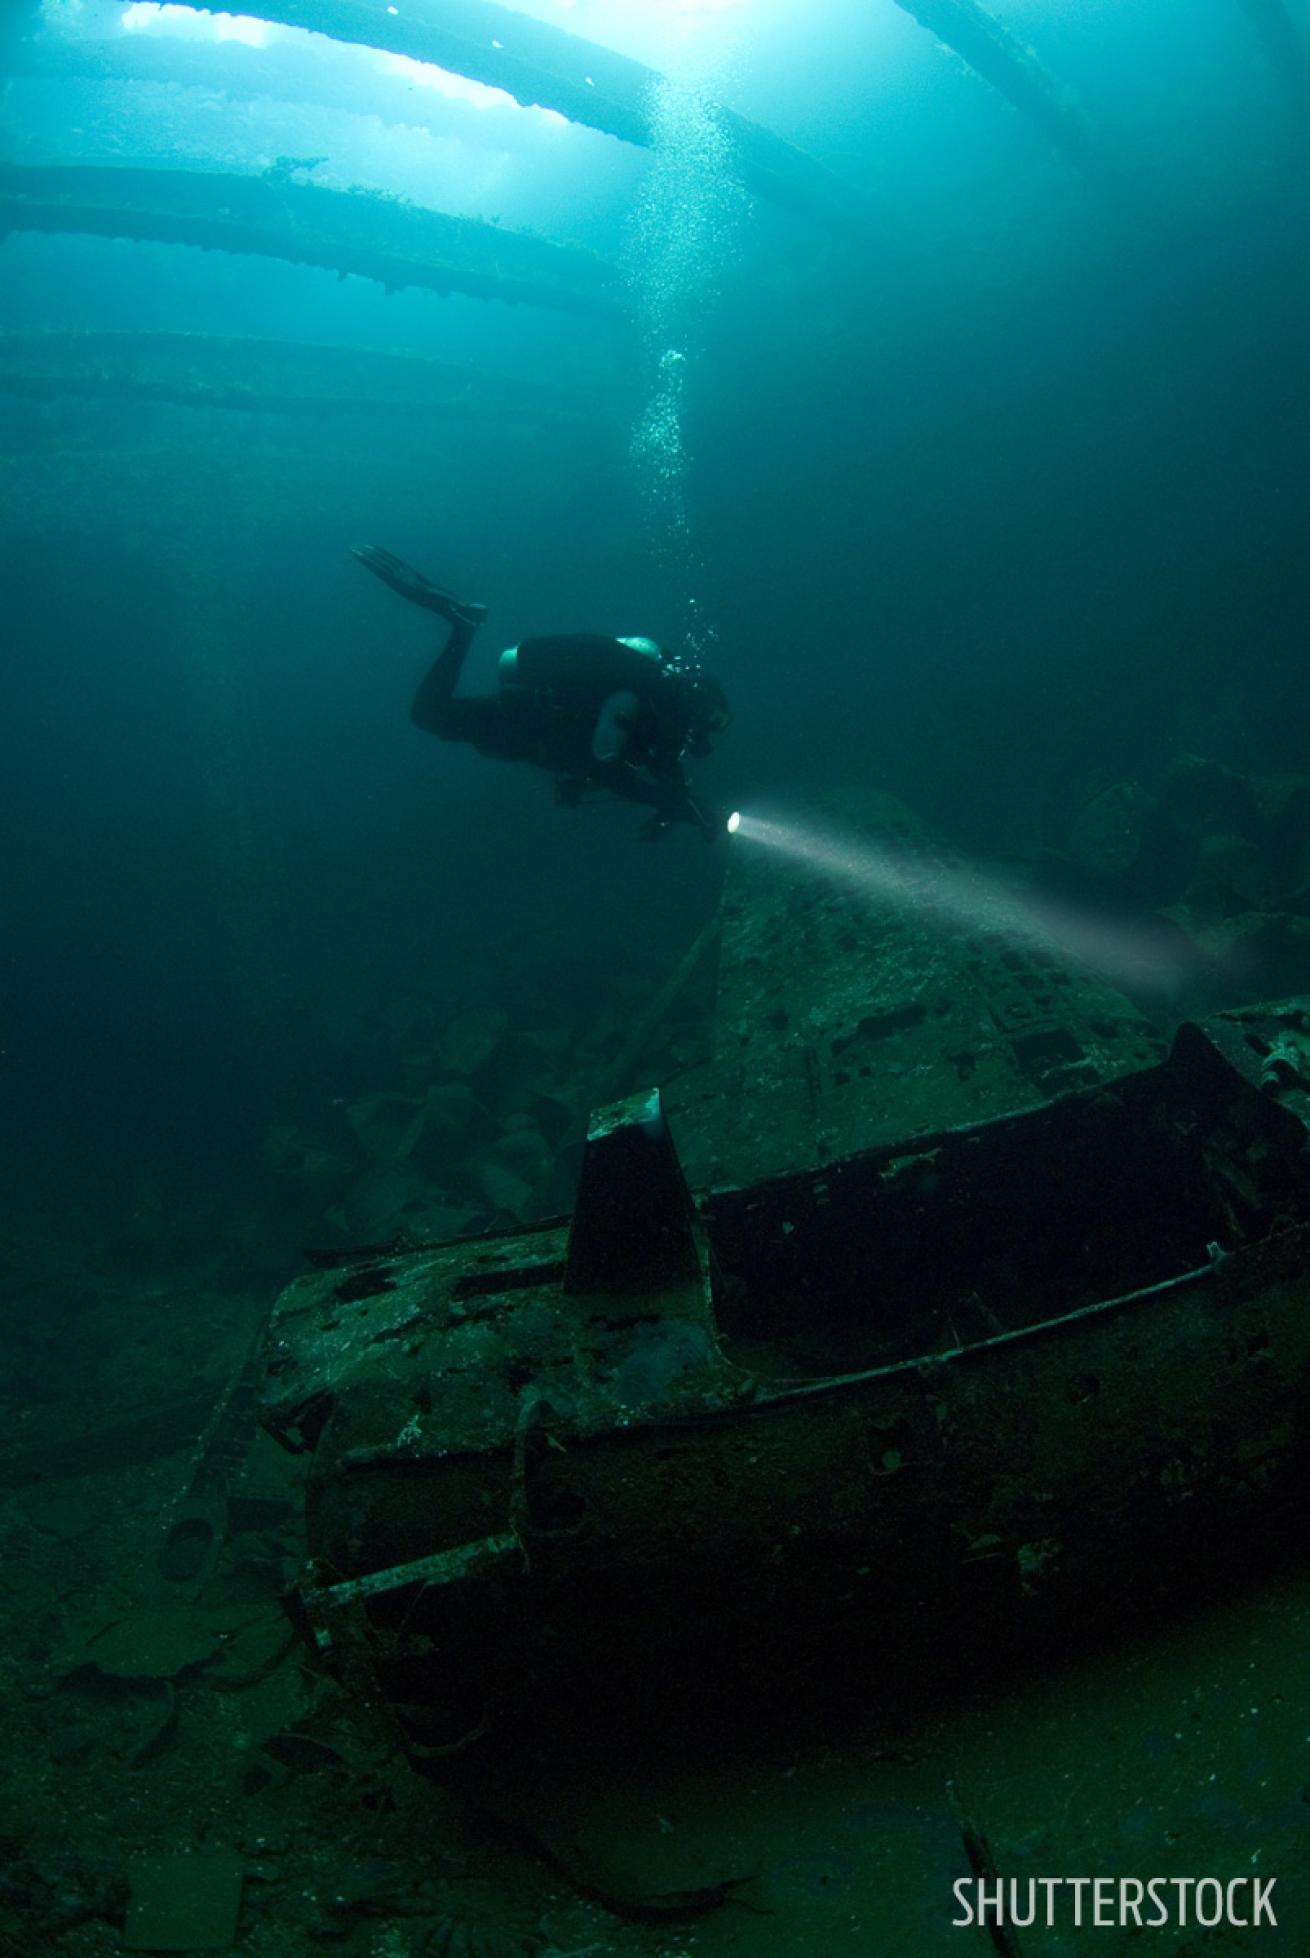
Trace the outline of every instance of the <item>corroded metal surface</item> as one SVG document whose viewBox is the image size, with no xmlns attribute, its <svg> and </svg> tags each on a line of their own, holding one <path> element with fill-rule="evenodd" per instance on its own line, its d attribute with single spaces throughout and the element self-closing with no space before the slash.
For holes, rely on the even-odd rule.
<svg viewBox="0 0 1310 1958">
<path fill-rule="evenodd" d="M 658 1661 L 666 1678 L 776 1667 L 781 1656 L 853 1637 L 886 1648 L 925 1622 L 1004 1626 L 1146 1573 L 1229 1518 L 1272 1512 L 1303 1479 L 1310 1450 L 1309 1179 L 1310 1010 L 1297 1002 L 1182 1030 L 1169 1060 L 1003 1119 L 859 1153 L 827 1167 L 704 1195 L 698 1212 L 709 1260 L 656 1292 L 569 1293 L 566 1224 L 321 1270 L 289 1288 L 273 1322 L 264 1418 L 285 1441 L 312 1448 L 310 1530 L 317 1571 L 302 1599 L 319 1644 L 363 1651 L 418 1747 L 441 1748 L 506 1705 L 565 1704 L 580 1679 L 625 1691 Z M 607 1224 L 639 1281 L 647 1245 L 620 1203 Z M 611 1115 L 595 1131 L 601 1149 L 617 1132 Z"/>
</svg>

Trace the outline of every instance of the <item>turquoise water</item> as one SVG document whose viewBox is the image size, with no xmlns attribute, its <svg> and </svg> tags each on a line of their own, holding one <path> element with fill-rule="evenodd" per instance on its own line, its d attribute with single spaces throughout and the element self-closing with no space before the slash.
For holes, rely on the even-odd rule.
<svg viewBox="0 0 1310 1958">
<path fill-rule="evenodd" d="M 350 547 L 375 542 L 487 610 L 463 685 L 492 691 L 500 650 L 537 633 L 646 635 L 703 659 L 731 696 L 734 725 L 692 773 L 707 799 L 766 823 L 842 795 L 903 808 L 1003 892 L 1040 890 L 1050 919 L 1112 917 L 1113 970 L 1165 1038 L 1187 1013 L 1310 987 L 1309 576 L 1308 0 L 999 0 L 993 16 L 938 0 L 541 0 L 526 8 L 297 0 L 271 20 L 109 0 L 11 0 L 0 23 L 0 740 L 3 757 L 0 1269 L 8 1343 L 0 1390 L 15 1447 L 60 1440 L 227 1379 L 260 1312 L 312 1247 L 515 1227 L 561 1199 L 553 1166 L 596 1101 L 692 1066 L 711 1039 L 712 974 L 686 980 L 632 1044 L 717 907 L 733 843 L 680 827 L 648 849 L 637 808 L 599 797 L 557 808 L 549 775 L 431 739 L 408 721 L 439 628 L 363 574 Z M 990 1732 L 976 1710 L 893 1773 L 809 1769 L 797 1810 L 779 1795 L 697 1855 L 773 1871 L 772 1919 L 734 1906 L 673 1951 L 865 1950 L 890 1858 L 938 1885 L 960 1857 L 938 1757 L 963 1760 L 1012 1869 L 1045 1854 L 1090 1867 L 1134 1802 L 1162 1814 L 1176 1757 L 1124 1752 L 1125 1809 L 1045 1771 L 1083 1732 L 1155 1731 L 1112 1667 L 1071 1697 L 1041 1683 Z M 61 1577 L 68 1516 L 21 1509 L 13 1527 L 41 1553 L 4 1593 L 34 1669 L 87 1631 Z M 1156 1656 L 1159 1700 L 1217 1681 L 1232 1725 L 1252 1603 Z M 150 1455 L 146 1482 L 87 1509 L 97 1595 L 110 1594 L 174 1484 Z M 1185 1763 L 1197 1837 L 1246 1856 L 1260 1762 L 1241 1728 L 1239 1815 L 1194 1807 L 1223 1750 Z M 1271 1838 L 1286 1861 L 1300 1785 L 1289 1737 L 1274 1750 Z M 1134 991 L 1138 931 L 1166 933 L 1174 985 Z M 183 1783 L 209 1790 L 204 1749 L 228 1746 L 213 1709 L 187 1730 Z M 930 1950 L 913 1884 L 896 1893 L 896 1949 Z M 249 1560 L 287 1576 L 292 1539 Z M 361 1914 L 350 1949 L 386 1950 Z M 123 1800 L 100 1843 L 131 1839 Z"/>
</svg>

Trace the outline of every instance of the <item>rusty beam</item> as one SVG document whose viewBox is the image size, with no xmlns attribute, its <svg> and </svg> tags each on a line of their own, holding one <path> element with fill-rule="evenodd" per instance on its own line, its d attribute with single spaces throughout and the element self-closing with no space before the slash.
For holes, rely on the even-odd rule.
<svg viewBox="0 0 1310 1958">
<path fill-rule="evenodd" d="M 446 295 L 452 292 L 614 319 L 623 316 L 626 306 L 613 270 L 593 255 L 469 219 L 459 219 L 383 197 L 334 191 L 274 178 L 188 171 L 81 166 L 0 166 L 0 239 L 14 230 L 84 234 L 175 244 L 278 259 L 369 278 L 391 291 L 414 287 Z"/>
<path fill-rule="evenodd" d="M 1065 158 L 1089 177 L 1104 178 L 1110 163 L 1088 120 L 1072 100 L 1067 89 L 1050 75 L 1034 52 L 976 0 L 896 0 L 899 5 L 1023 113 Z"/>
</svg>

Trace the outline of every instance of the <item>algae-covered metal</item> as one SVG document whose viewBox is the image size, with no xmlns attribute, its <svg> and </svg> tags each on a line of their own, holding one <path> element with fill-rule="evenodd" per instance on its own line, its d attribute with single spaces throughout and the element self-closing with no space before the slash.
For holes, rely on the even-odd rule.
<svg viewBox="0 0 1310 1958">
<path fill-rule="evenodd" d="M 914 1621 L 974 1627 L 1094 1593 L 1236 1516 L 1260 1513 L 1301 1474 L 1310 1437 L 1310 1176 L 1310 1008 L 1297 1001 L 1183 1027 L 1167 1060 L 1003 1117 L 857 1151 L 839 1160 L 688 1198 L 658 1103 L 641 1096 L 593 1125 L 575 1219 L 427 1249 L 364 1256 L 302 1277 L 280 1300 L 272 1330 L 263 1418 L 288 1445 L 313 1450 L 309 1521 L 314 1567 L 301 1602 L 320 1645 L 364 1655 L 417 1747 L 443 1748 L 510 1705 L 568 1695 L 570 1681 L 751 1670 L 852 1635 L 884 1650 Z"/>
</svg>

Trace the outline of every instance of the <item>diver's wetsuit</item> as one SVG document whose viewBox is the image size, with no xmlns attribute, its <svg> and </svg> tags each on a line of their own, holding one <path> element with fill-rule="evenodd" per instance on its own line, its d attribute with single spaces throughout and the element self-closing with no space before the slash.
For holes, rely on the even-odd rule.
<svg viewBox="0 0 1310 1958">
<path fill-rule="evenodd" d="M 688 812 L 689 785 L 680 759 L 688 734 L 683 690 L 654 647 L 647 653 L 607 635 L 580 633 L 531 638 L 501 656 L 501 691 L 492 695 L 456 696 L 455 691 L 477 624 L 456 616 L 447 643 L 419 686 L 411 712 L 416 725 L 444 739 L 467 742 L 489 758 L 536 763 L 579 787 L 589 781 L 673 818 Z"/>
<path fill-rule="evenodd" d="M 415 724 L 445 740 L 467 742 L 487 757 L 532 763 L 556 773 L 558 800 L 573 805 L 591 784 L 656 811 L 649 833 L 657 834 L 674 821 L 691 822 L 710 840 L 725 829 L 723 815 L 692 799 L 682 754 L 708 755 L 711 735 L 728 725 L 727 699 L 712 677 L 668 659 L 654 641 L 581 633 L 528 639 L 501 655 L 498 693 L 458 697 L 455 690 L 485 608 L 461 599 L 382 548 L 367 545 L 353 551 L 361 563 L 400 596 L 448 621 L 449 638 L 418 688 L 411 711 Z"/>
</svg>

